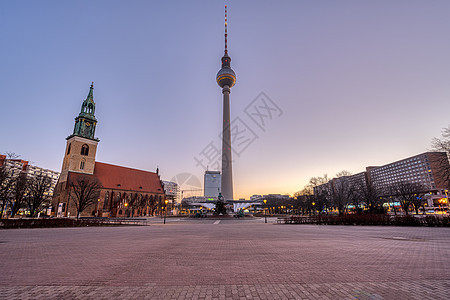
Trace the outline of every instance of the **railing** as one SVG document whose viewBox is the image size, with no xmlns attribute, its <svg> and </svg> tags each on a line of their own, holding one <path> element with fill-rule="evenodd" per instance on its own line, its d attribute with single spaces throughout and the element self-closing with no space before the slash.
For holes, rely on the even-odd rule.
<svg viewBox="0 0 450 300">
<path fill-rule="evenodd" d="M 94 220 L 104 224 L 119 225 L 131 225 L 142 226 L 146 226 L 150 224 L 148 220 L 147 219 L 143 219 L 123 218 L 81 218 L 79 219 L 88 220 Z"/>
<path fill-rule="evenodd" d="M 327 215 L 305 216 L 286 216 L 277 218 L 277 224 L 306 224 L 329 225 L 371 225 L 394 226 L 431 226 L 429 227 L 439 226 L 450 227 L 450 216 L 444 215 L 402 215 L 394 216 L 379 214 L 345 214 L 343 215 Z"/>
</svg>

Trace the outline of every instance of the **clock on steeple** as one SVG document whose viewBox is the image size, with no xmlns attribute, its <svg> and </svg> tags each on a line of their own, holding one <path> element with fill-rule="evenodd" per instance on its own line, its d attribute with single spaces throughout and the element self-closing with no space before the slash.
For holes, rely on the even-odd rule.
<svg viewBox="0 0 450 300">
<path fill-rule="evenodd" d="M 93 99 L 93 82 L 92 82 L 89 93 L 85 101 L 83 101 L 80 114 L 75 119 L 75 124 L 73 134 L 66 139 L 68 139 L 74 136 L 78 136 L 83 137 L 94 140 L 100 141 L 94 137 L 97 121 L 95 117 L 95 103 Z"/>
</svg>

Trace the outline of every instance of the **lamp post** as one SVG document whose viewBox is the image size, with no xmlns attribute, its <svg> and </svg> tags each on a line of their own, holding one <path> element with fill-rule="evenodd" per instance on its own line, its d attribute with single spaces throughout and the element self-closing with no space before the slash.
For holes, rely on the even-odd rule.
<svg viewBox="0 0 450 300">
<path fill-rule="evenodd" d="M 448 194 L 448 190 L 445 190 L 446 199 L 447 211 L 449 211 L 450 209 L 449 199 Z"/>
<path fill-rule="evenodd" d="M 164 221 L 164 225 L 166 223 L 167 209 L 167 205 L 169 201 L 166 199 L 165 202 L 165 208 Z"/>
<path fill-rule="evenodd" d="M 266 206 L 265 208 L 267 201 L 268 200 L 263 200 L 264 204 L 264 211 L 265 223 L 267 223 Z"/>
<path fill-rule="evenodd" d="M 315 216 L 315 202 L 312 202 L 313 208 L 313 212 Z"/>
</svg>

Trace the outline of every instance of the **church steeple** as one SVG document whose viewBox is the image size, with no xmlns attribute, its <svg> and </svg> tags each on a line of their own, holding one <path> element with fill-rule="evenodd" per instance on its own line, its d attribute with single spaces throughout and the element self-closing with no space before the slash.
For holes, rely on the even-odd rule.
<svg viewBox="0 0 450 300">
<path fill-rule="evenodd" d="M 83 101 L 81 110 L 80 115 L 81 116 L 82 115 L 88 117 L 95 120 L 95 103 L 93 99 L 93 92 L 94 88 L 93 86 L 93 82 L 92 82 L 87 98 Z"/>
<path fill-rule="evenodd" d="M 93 97 L 93 93 L 94 87 L 92 82 L 87 98 L 83 101 L 79 115 L 75 118 L 75 122 L 73 134 L 66 139 L 68 139 L 74 136 L 78 136 L 98 141 L 95 137 L 95 130 L 97 122 L 95 115 L 95 103 Z"/>
</svg>

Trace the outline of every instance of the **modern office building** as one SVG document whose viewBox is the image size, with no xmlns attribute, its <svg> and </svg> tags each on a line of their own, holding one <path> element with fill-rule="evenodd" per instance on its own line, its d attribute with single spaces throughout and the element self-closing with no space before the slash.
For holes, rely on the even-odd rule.
<svg viewBox="0 0 450 300">
<path fill-rule="evenodd" d="M 437 200 L 448 196 L 449 183 L 448 180 L 450 169 L 448 158 L 446 152 L 426 152 L 421 154 L 410 157 L 380 166 L 371 166 L 367 167 L 365 172 L 361 172 L 353 175 L 332 179 L 328 182 L 314 188 L 314 193 L 326 192 L 330 194 L 335 191 L 341 182 L 346 181 L 346 183 L 354 188 L 360 188 L 363 184 L 367 185 L 371 184 L 377 189 L 379 196 L 390 196 L 390 187 L 395 184 L 402 182 L 415 183 L 421 185 L 423 188 L 422 192 L 427 193 L 428 206 L 433 206 Z"/>
<path fill-rule="evenodd" d="M 378 167 L 368 167 L 366 171 L 368 176 L 368 180 L 379 190 L 381 194 L 388 194 L 390 185 L 400 182 L 410 182 L 419 184 L 423 186 L 426 192 L 439 192 L 442 190 L 448 189 L 448 183 L 440 173 L 442 168 L 447 169 L 449 167 L 447 155 L 443 152 L 427 152 Z"/>
<path fill-rule="evenodd" d="M 9 173 L 11 177 L 15 177 L 26 172 L 28 165 L 29 162 L 24 160 L 16 159 L 8 159 L 6 155 L 0 155 L 0 166 L 5 168 Z"/>
<path fill-rule="evenodd" d="M 51 185 L 48 191 L 46 191 L 44 195 L 53 196 L 54 189 L 61 173 L 55 171 L 35 166 L 29 164 L 29 161 L 18 159 L 9 159 L 4 155 L 0 155 L 0 166 L 4 166 L 10 173 L 10 177 L 16 177 L 22 174 L 29 178 L 32 178 L 38 175 L 42 175 L 51 178 Z"/>
<path fill-rule="evenodd" d="M 219 194 L 221 187 L 221 176 L 220 171 L 205 171 L 204 178 L 204 196 L 207 197 L 212 197 L 217 198 Z"/>
</svg>

